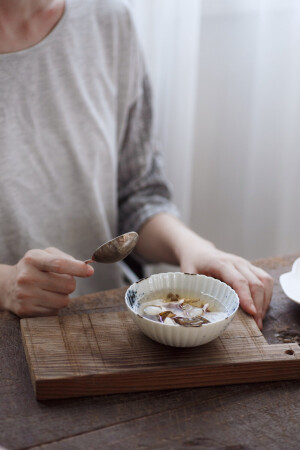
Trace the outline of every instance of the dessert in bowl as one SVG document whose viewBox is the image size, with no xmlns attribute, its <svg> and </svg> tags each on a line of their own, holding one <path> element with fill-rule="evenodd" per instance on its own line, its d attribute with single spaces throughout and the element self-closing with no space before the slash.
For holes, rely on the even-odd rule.
<svg viewBox="0 0 300 450">
<path fill-rule="evenodd" d="M 221 335 L 231 322 L 239 306 L 239 298 L 235 291 L 225 283 L 214 278 L 203 275 L 174 272 L 156 274 L 132 284 L 127 290 L 125 296 L 125 302 L 131 317 L 145 335 L 158 342 L 166 345 L 178 347 L 195 347 L 209 342 Z"/>
</svg>

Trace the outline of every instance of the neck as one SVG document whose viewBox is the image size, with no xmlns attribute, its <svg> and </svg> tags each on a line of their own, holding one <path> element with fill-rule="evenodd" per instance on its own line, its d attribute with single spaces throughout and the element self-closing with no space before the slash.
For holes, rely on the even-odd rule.
<svg viewBox="0 0 300 450">
<path fill-rule="evenodd" d="M 44 10 L 52 4 L 57 2 L 46 0 L 0 0 L 0 20 L 4 18 L 9 18 L 10 20 L 17 21 L 17 20 L 21 21 L 30 19 L 34 15 L 40 11 Z"/>
<path fill-rule="evenodd" d="M 0 53 L 7 53 L 22 50 L 36 44 L 46 37 L 55 26 L 62 16 L 64 11 L 65 4 L 65 0 L 0 0 Z"/>
</svg>

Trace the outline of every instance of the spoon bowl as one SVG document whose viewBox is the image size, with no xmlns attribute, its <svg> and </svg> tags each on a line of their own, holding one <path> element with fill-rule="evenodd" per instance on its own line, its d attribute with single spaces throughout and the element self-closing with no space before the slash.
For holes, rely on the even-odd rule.
<svg viewBox="0 0 300 450">
<path fill-rule="evenodd" d="M 139 237 L 137 233 L 132 231 L 116 237 L 113 239 L 103 244 L 95 250 L 93 254 L 91 259 L 84 261 L 86 263 L 98 262 L 103 263 L 114 263 L 122 260 L 128 256 L 132 251 L 136 245 Z"/>
</svg>

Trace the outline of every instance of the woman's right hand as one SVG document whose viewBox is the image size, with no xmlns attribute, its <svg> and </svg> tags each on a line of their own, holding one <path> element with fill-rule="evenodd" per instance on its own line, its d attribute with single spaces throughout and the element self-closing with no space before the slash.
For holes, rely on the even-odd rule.
<svg viewBox="0 0 300 450">
<path fill-rule="evenodd" d="M 0 266 L 0 305 L 3 309 L 11 311 L 20 317 L 45 316 L 56 315 L 60 309 L 69 304 L 69 295 L 76 289 L 76 282 L 75 277 L 88 277 L 94 274 L 94 269 L 90 266 L 55 248 L 51 247 L 44 250 L 35 249 L 29 250 L 19 262 L 13 266 L 4 265 Z"/>
</svg>

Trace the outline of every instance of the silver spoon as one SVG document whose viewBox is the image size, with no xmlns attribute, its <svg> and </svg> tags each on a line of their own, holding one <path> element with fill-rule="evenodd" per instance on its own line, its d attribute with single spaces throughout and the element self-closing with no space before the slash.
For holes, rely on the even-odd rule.
<svg viewBox="0 0 300 450">
<path fill-rule="evenodd" d="M 86 264 L 94 262 L 107 263 L 114 263 L 120 261 L 125 258 L 131 253 L 137 242 L 139 237 L 136 232 L 132 231 L 116 237 L 113 239 L 103 244 L 95 250 L 93 254 L 91 259 L 84 261 Z"/>
</svg>

